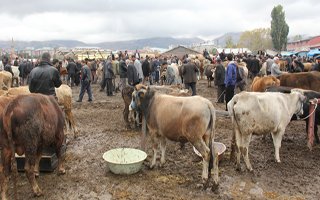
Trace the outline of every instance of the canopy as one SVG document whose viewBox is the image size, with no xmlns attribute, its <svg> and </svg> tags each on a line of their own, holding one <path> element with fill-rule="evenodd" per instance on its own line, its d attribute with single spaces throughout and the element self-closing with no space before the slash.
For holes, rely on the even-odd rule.
<svg viewBox="0 0 320 200">
<path fill-rule="evenodd" d="M 290 56 L 295 54 L 295 52 L 287 51 L 282 51 L 281 54 L 283 56 Z"/>
<path fill-rule="evenodd" d="M 320 53 L 319 49 L 313 49 L 311 50 L 307 53 L 308 58 L 309 57 L 313 57 L 317 55 L 320 55 Z"/>
</svg>

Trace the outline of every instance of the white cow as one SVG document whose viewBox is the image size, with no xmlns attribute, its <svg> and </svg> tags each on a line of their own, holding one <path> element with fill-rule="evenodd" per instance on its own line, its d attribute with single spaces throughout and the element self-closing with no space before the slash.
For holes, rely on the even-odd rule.
<svg viewBox="0 0 320 200">
<path fill-rule="evenodd" d="M 252 171 L 252 167 L 248 157 L 248 149 L 252 134 L 262 135 L 271 133 L 275 149 L 275 158 L 277 162 L 280 162 L 279 154 L 279 150 L 281 146 L 282 137 L 284 134 L 286 127 L 289 123 L 293 114 L 302 115 L 303 113 L 303 103 L 306 98 L 301 93 L 293 92 L 291 94 L 273 93 L 247 92 L 241 92 L 233 97 L 233 98 L 228 104 L 228 111 L 233 123 L 234 131 L 234 135 L 233 139 L 236 143 L 236 147 L 233 146 L 232 150 L 236 149 L 237 161 L 237 168 L 240 169 L 240 156 L 243 155 L 246 166 L 249 171 Z M 231 152 L 232 155 L 235 152 Z"/>
</svg>

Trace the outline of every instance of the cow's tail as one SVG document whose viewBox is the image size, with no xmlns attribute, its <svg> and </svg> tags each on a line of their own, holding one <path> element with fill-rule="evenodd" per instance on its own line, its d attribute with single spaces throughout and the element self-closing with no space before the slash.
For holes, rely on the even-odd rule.
<svg viewBox="0 0 320 200">
<path fill-rule="evenodd" d="M 215 134 L 215 127 L 216 115 L 215 110 L 212 104 L 210 104 L 209 107 L 211 113 L 210 116 L 209 129 L 210 127 L 209 144 L 210 152 L 210 156 L 208 170 L 209 178 L 211 175 L 211 170 L 213 167 L 214 157 L 215 155 L 214 146 L 213 142 Z M 214 158 L 217 159 L 219 158 Z"/>
<path fill-rule="evenodd" d="M 228 102 L 227 106 L 230 118 L 231 118 L 231 121 L 234 127 L 233 128 L 232 135 L 231 148 L 230 159 L 231 161 L 235 161 L 236 142 L 236 134 L 235 129 L 239 127 L 238 124 L 237 120 L 235 115 L 234 106 L 237 102 L 237 98 L 236 96 Z"/>
<path fill-rule="evenodd" d="M 18 171 L 16 162 L 15 157 L 15 148 L 13 139 L 12 128 L 11 120 L 12 116 L 12 111 L 9 115 L 8 120 L 3 120 L 3 126 L 4 130 L 7 134 L 9 147 L 11 151 L 11 169 L 13 173 L 14 191 L 15 199 L 17 199 L 17 179 Z"/>
</svg>

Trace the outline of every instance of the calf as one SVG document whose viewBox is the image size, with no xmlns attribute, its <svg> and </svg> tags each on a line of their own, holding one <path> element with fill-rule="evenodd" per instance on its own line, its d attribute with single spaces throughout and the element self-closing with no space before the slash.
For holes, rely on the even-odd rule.
<svg viewBox="0 0 320 200">
<path fill-rule="evenodd" d="M 272 86 L 280 86 L 280 82 L 276 77 L 272 76 L 268 76 L 264 77 L 255 77 L 252 83 L 251 87 L 251 91 L 256 92 L 263 92 L 265 91 L 267 87 Z"/>
<path fill-rule="evenodd" d="M 142 86 L 134 90 L 131 106 L 135 109 L 141 111 L 143 116 L 142 139 L 142 148 L 144 148 L 145 139 L 147 128 L 150 134 L 154 153 L 150 167 L 155 167 L 159 143 L 161 152 L 160 166 L 164 165 L 165 161 L 166 139 L 179 142 L 190 142 L 201 154 L 203 158 L 203 163 L 202 178 L 205 185 L 207 184 L 213 161 L 214 173 L 214 185 L 213 189 L 215 189 L 218 184 L 218 155 L 212 143 L 214 138 L 215 124 L 215 119 L 216 119 L 214 107 L 210 101 L 200 96 L 186 97 L 177 97 L 158 93 L 154 90 L 144 86 Z"/>
<path fill-rule="evenodd" d="M 243 92 L 234 96 L 231 101 L 227 105 L 229 114 L 231 118 L 234 130 L 233 140 L 235 140 L 236 146 L 232 146 L 231 158 L 234 153 L 233 150 L 236 149 L 237 161 L 237 169 L 240 169 L 240 156 L 243 155 L 246 166 L 249 171 L 252 171 L 252 167 L 248 155 L 248 149 L 252 134 L 263 135 L 271 133 L 273 139 L 275 150 L 275 158 L 277 162 L 280 162 L 279 151 L 281 144 L 282 137 L 284 134 L 286 127 L 289 123 L 293 114 L 301 115 L 303 112 L 302 106 L 306 98 L 298 92 L 292 92 L 291 94 L 273 93 Z M 233 141 L 232 145 L 234 145 L 234 141 Z"/>
<path fill-rule="evenodd" d="M 63 166 L 62 149 L 62 145 L 64 141 L 64 119 L 63 114 L 56 101 L 53 96 L 47 96 L 39 94 L 31 94 L 27 95 L 19 95 L 12 100 L 3 111 L 3 115 L 2 124 L 3 128 L 0 132 L 0 138 L 2 150 L 1 157 L 2 164 L 1 168 L 3 171 L 1 179 L 1 185 L 2 191 L 1 193 L 2 199 L 6 199 L 8 187 L 9 175 L 11 167 L 12 167 L 16 177 L 17 169 L 15 161 L 15 152 L 19 155 L 25 154 L 26 163 L 25 166 L 26 175 L 32 187 L 35 196 L 40 196 L 42 192 L 37 183 L 35 177 L 35 172 L 38 173 L 42 150 L 51 145 L 55 148 L 55 152 L 58 158 L 58 169 L 60 174 L 64 174 L 65 170 Z M 16 194 L 16 187 L 14 187 L 15 192 Z"/>
<path fill-rule="evenodd" d="M 214 75 L 214 71 L 215 67 L 213 64 L 207 64 L 204 69 L 205 74 L 207 78 L 208 83 L 208 87 L 211 87 L 211 82 L 212 82 L 214 78 L 213 79 Z"/>
</svg>

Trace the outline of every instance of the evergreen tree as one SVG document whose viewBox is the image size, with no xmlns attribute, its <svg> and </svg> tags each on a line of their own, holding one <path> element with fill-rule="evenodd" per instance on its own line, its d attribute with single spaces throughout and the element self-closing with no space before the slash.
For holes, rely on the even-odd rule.
<svg viewBox="0 0 320 200">
<path fill-rule="evenodd" d="M 284 13 L 283 8 L 281 5 L 277 5 L 279 6 L 274 7 L 271 13 L 272 20 L 271 23 L 271 35 L 274 48 L 278 51 L 285 50 L 286 48 L 287 42 L 287 38 L 289 31 L 289 27 L 285 20 L 285 11 Z"/>
</svg>

